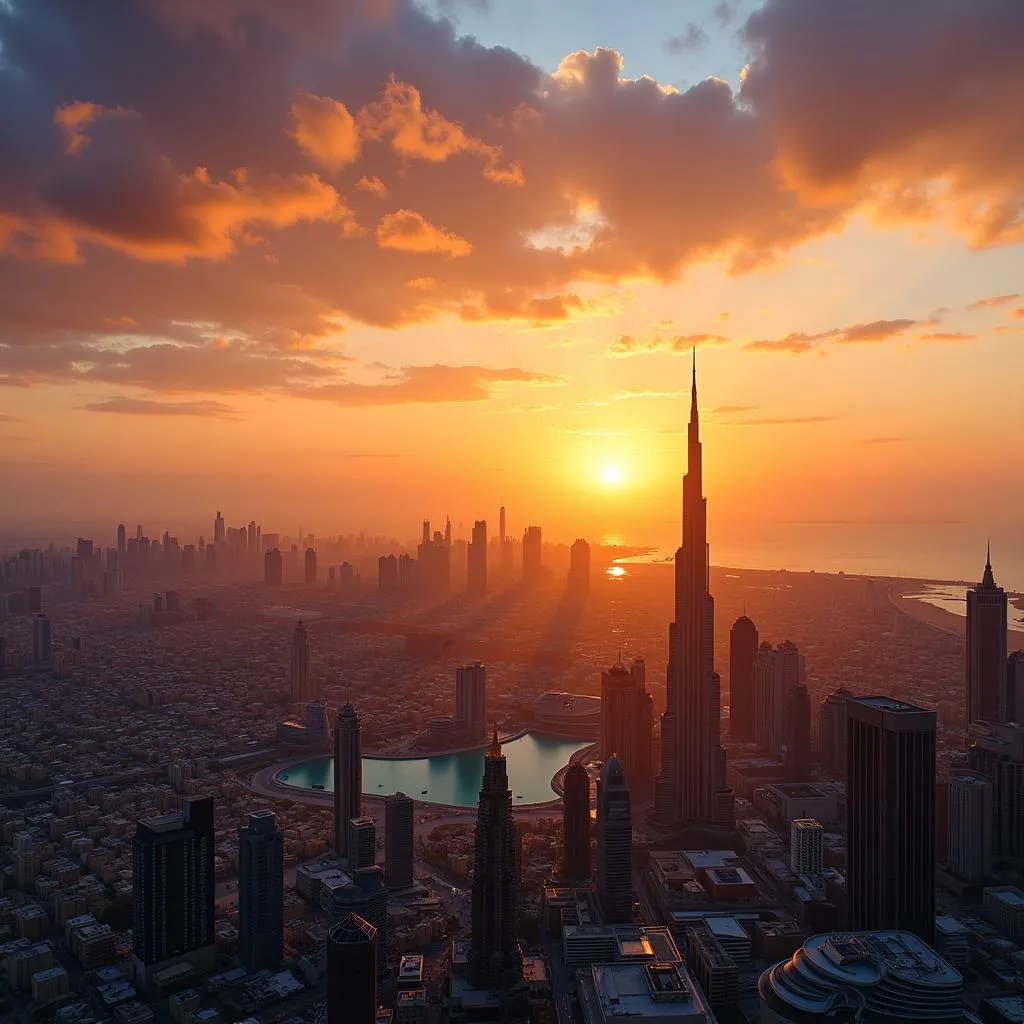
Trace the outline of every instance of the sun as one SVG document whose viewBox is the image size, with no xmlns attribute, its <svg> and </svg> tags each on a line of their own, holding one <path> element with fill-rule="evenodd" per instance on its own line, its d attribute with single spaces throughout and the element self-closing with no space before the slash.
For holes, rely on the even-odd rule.
<svg viewBox="0 0 1024 1024">
<path fill-rule="evenodd" d="M 623 479 L 623 472 L 620 466 L 611 464 L 601 466 L 600 472 L 600 476 L 603 483 L 609 486 L 616 486 L 622 483 Z"/>
</svg>

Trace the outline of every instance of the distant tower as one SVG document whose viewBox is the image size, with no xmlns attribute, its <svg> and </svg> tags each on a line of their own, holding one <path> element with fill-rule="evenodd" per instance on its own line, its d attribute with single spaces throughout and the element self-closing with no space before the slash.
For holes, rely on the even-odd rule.
<svg viewBox="0 0 1024 1024">
<path fill-rule="evenodd" d="M 506 538 L 506 513 L 504 505 L 501 505 L 499 511 L 499 540 L 501 545 L 504 545 Z"/>
<path fill-rule="evenodd" d="M 516 913 L 516 830 L 512 810 L 512 795 L 508 782 L 506 758 L 502 753 L 495 728 L 492 744 L 485 759 L 482 786 L 480 791 L 475 836 L 475 856 L 472 895 L 472 923 L 468 964 L 470 981 L 476 988 L 501 991 L 515 985 L 522 980 L 522 957 L 515 935 Z"/>
<path fill-rule="evenodd" d="M 529 526 L 524 533 L 522 545 L 523 573 L 524 583 L 535 583 L 541 578 L 542 564 L 542 547 L 541 528 L 537 526 Z"/>
<path fill-rule="evenodd" d="M 350 704 L 346 703 L 339 712 L 336 720 L 334 740 L 334 811 L 335 851 L 342 856 L 348 856 L 348 821 L 362 816 L 362 779 L 360 725 L 358 716 Z"/>
<path fill-rule="evenodd" d="M 986 561 L 983 577 L 979 584 L 967 591 L 966 660 L 967 725 L 979 721 L 1006 723 L 1009 702 L 1007 687 L 1007 597 L 1004 589 L 996 585 L 989 556 Z"/>
<path fill-rule="evenodd" d="M 645 690 L 645 666 L 643 660 L 636 660 L 631 670 L 626 669 L 620 662 L 602 674 L 601 699 L 601 756 L 606 759 L 615 754 L 622 764 L 630 784 L 630 793 L 639 798 L 650 797 L 653 784 L 652 741 L 653 715 L 653 697 Z"/>
<path fill-rule="evenodd" d="M 730 732 L 732 740 L 748 743 L 754 742 L 756 738 L 754 728 L 754 664 L 758 649 L 758 630 L 751 619 L 744 615 L 736 620 L 730 632 Z"/>
<path fill-rule="evenodd" d="M 36 614 L 32 620 L 32 662 L 35 667 L 43 667 L 49 664 L 51 657 L 51 621 L 45 614 Z"/>
<path fill-rule="evenodd" d="M 804 659 L 791 641 L 786 641 L 777 648 L 766 642 L 761 643 L 755 658 L 754 677 L 754 716 L 755 738 L 760 749 L 773 757 L 779 757 L 787 737 L 786 713 L 788 696 L 793 687 L 803 683 L 805 674 Z"/>
<path fill-rule="evenodd" d="M 809 819 L 794 819 L 790 826 L 790 867 L 795 876 L 807 875 L 813 879 L 821 876 L 823 869 L 823 827 L 817 820 Z"/>
<path fill-rule="evenodd" d="M 283 581 L 283 559 L 280 551 L 276 546 L 266 552 L 264 556 L 264 580 L 266 585 L 280 586 Z"/>
<path fill-rule="evenodd" d="M 307 701 L 313 696 L 310 684 L 310 658 L 307 632 L 301 620 L 297 623 L 293 633 L 290 666 L 290 692 L 292 701 Z"/>
<path fill-rule="evenodd" d="M 444 535 L 444 545 L 446 548 L 450 548 L 452 544 L 452 530 L 450 517 L 446 517 L 446 525 Z"/>
<path fill-rule="evenodd" d="M 590 779 L 581 761 L 573 761 L 566 771 L 563 782 L 563 838 L 564 852 L 562 874 L 565 878 L 582 881 L 589 879 L 591 867 L 590 826 Z"/>
<path fill-rule="evenodd" d="M 224 518 L 218 510 L 217 517 L 213 522 L 213 544 L 224 544 Z M 139 530 L 143 529 L 140 525 Z"/>
<path fill-rule="evenodd" d="M 467 574 L 468 590 L 471 595 L 481 596 L 487 593 L 487 521 L 479 520 L 474 523 L 471 537 L 471 541 L 467 548 Z"/>
<path fill-rule="evenodd" d="M 376 829 L 374 819 L 364 816 L 349 819 L 348 826 L 348 866 L 351 870 L 374 866 L 376 858 Z"/>
<path fill-rule="evenodd" d="M 632 835 L 630 793 L 624 769 L 618 758 L 613 755 L 602 766 L 598 783 L 597 800 L 597 891 L 604 918 L 607 923 L 629 923 L 632 919 Z"/>
<path fill-rule="evenodd" d="M 403 888 L 413 884 L 414 838 L 414 800 L 400 792 L 386 797 L 385 802 L 385 883 L 388 888 Z"/>
<path fill-rule="evenodd" d="M 949 869 L 956 878 L 967 883 L 982 883 L 992 872 L 993 809 L 992 786 L 983 776 L 969 772 L 958 772 L 949 779 L 949 834 L 948 851 Z"/>
<path fill-rule="evenodd" d="M 456 672 L 456 726 L 474 737 L 485 735 L 486 731 L 486 668 L 479 661 L 468 665 L 457 667 Z"/>
<path fill-rule="evenodd" d="M 239 868 L 238 909 L 239 954 L 243 965 L 251 972 L 277 968 L 283 960 L 283 916 L 284 882 L 283 834 L 277 827 L 275 814 L 269 810 L 257 810 L 250 813 L 248 825 L 239 828 Z"/>
<path fill-rule="evenodd" d="M 506 530 L 506 511 L 503 504 L 499 509 L 500 529 L 500 569 L 502 574 L 507 577 L 511 574 L 513 566 L 513 543 Z"/>
<path fill-rule="evenodd" d="M 119 555 L 125 554 L 127 546 L 127 537 L 125 524 L 122 523 L 117 526 L 117 551 Z"/>
<path fill-rule="evenodd" d="M 996 858 L 1024 861 L 1024 724 L 991 724 L 987 726 L 976 725 L 971 728 L 971 740 L 968 752 L 968 761 L 971 769 L 984 775 L 993 786 L 993 853 Z"/>
<path fill-rule="evenodd" d="M 311 547 L 306 549 L 304 557 L 304 578 L 307 585 L 315 584 L 317 580 L 317 558 L 316 551 Z"/>
<path fill-rule="evenodd" d="M 327 945 L 327 998 L 328 1024 L 375 1024 L 378 1007 L 377 932 L 373 926 L 357 914 L 351 913 L 329 930 Z"/>
<path fill-rule="evenodd" d="M 935 911 L 936 713 L 885 696 L 855 697 L 848 700 L 847 847 L 847 872 L 850 931 L 900 929 L 913 932 L 927 944 L 933 941 Z"/>
<path fill-rule="evenodd" d="M 806 685 L 800 684 L 790 690 L 788 699 L 786 761 L 787 780 L 791 782 L 802 782 L 810 779 L 811 769 L 811 705 L 810 698 Z"/>
<path fill-rule="evenodd" d="M 824 769 L 844 779 L 847 768 L 847 702 L 853 695 L 848 689 L 840 687 L 835 690 L 821 702 L 819 716 L 819 759 Z"/>
<path fill-rule="evenodd" d="M 589 590 L 591 558 L 591 549 L 587 541 L 583 539 L 576 539 L 570 549 L 570 567 L 568 577 L 568 589 L 575 593 L 582 593 Z"/>
</svg>

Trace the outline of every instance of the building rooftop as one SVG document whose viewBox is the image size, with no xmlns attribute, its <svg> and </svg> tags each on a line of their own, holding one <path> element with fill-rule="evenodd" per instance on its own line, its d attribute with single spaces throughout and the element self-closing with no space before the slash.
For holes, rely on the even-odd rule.
<svg viewBox="0 0 1024 1024">
<path fill-rule="evenodd" d="M 1002 887 L 993 887 L 987 888 L 984 892 L 985 897 L 991 897 L 1011 906 L 1019 906 L 1024 907 L 1024 891 L 1012 886 L 1004 886 Z"/>
<path fill-rule="evenodd" d="M 699 990 L 681 965 L 671 964 L 612 964 L 592 966 L 579 987 L 584 1020 L 606 1020 L 634 1017 L 649 1021 L 663 1020 L 699 1024 L 711 1024 L 715 1019 Z"/>
<path fill-rule="evenodd" d="M 886 696 L 863 696 L 851 698 L 854 702 L 859 703 L 892 713 L 917 713 L 928 710 L 918 706 Z"/>
</svg>

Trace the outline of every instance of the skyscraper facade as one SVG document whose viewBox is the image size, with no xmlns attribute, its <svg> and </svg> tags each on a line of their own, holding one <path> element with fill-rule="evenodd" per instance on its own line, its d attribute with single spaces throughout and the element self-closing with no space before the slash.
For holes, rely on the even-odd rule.
<svg viewBox="0 0 1024 1024">
<path fill-rule="evenodd" d="M 786 714 L 789 695 L 792 688 L 804 682 L 804 659 L 791 641 L 786 641 L 776 648 L 767 642 L 762 642 L 755 657 L 754 680 L 754 718 L 755 738 L 760 750 L 774 757 L 780 757 L 788 737 L 787 719 Z"/>
<path fill-rule="evenodd" d="M 469 593 L 476 596 L 481 596 L 487 593 L 487 521 L 479 520 L 474 522 L 471 539 L 467 549 L 467 584 Z"/>
<path fill-rule="evenodd" d="M 1007 660 L 1007 694 L 1008 706 L 1006 721 L 1011 722 L 1018 722 L 1024 718 L 1024 650 L 1019 650 L 1010 654 Z"/>
<path fill-rule="evenodd" d="M 503 504 L 499 511 L 500 557 L 500 566 L 501 572 L 506 578 L 511 575 L 513 567 L 513 543 L 506 531 L 506 511 Z"/>
<path fill-rule="evenodd" d="M 982 883 L 992 873 L 992 853 L 993 821 L 992 786 L 984 776 L 969 772 L 957 772 L 951 776 L 949 784 L 948 831 L 948 865 L 951 873 L 959 880 L 969 883 Z"/>
<path fill-rule="evenodd" d="M 377 932 L 371 924 L 355 913 L 350 913 L 339 923 L 329 929 L 327 945 L 327 997 L 328 1024 L 375 1024 L 378 1006 Z"/>
<path fill-rule="evenodd" d="M 928 944 L 933 940 L 935 911 L 935 845 L 936 713 L 887 696 L 854 697 L 848 701 L 847 860 L 849 926 L 852 931 L 899 929 L 911 931 Z"/>
<path fill-rule="evenodd" d="M 807 781 L 811 774 L 811 703 L 809 693 L 805 685 L 799 684 L 789 691 L 788 701 L 786 759 L 786 776 L 788 781 L 793 782 Z"/>
<path fill-rule="evenodd" d="M 996 585 L 989 556 L 986 562 L 982 580 L 979 584 L 967 591 L 966 660 L 967 724 L 980 721 L 1006 723 L 1009 706 L 1007 684 L 1007 597 L 1004 589 Z"/>
<path fill-rule="evenodd" d="M 117 531 L 117 551 L 119 555 L 125 554 L 127 549 L 127 537 L 125 524 L 118 524 Z"/>
<path fill-rule="evenodd" d="M 346 703 L 339 712 L 336 721 L 334 739 L 334 817 L 335 851 L 342 856 L 348 856 L 348 824 L 351 819 L 361 817 L 362 811 L 362 775 L 360 725 L 358 716 L 350 704 Z"/>
<path fill-rule="evenodd" d="M 483 736 L 486 732 L 486 667 L 478 662 L 456 668 L 456 726 L 474 736 Z"/>
<path fill-rule="evenodd" d="M 591 549 L 589 543 L 584 539 L 576 539 L 570 549 L 570 565 L 568 577 L 568 589 L 575 593 L 585 593 L 589 588 L 591 565 Z"/>
<path fill-rule="evenodd" d="M 301 620 L 296 625 L 292 639 L 290 666 L 290 693 L 292 701 L 307 701 L 314 696 L 310 682 L 310 659 L 307 632 Z"/>
<path fill-rule="evenodd" d="M 264 581 L 266 585 L 280 586 L 283 582 L 283 559 L 280 551 L 276 546 L 266 552 L 264 556 Z"/>
<path fill-rule="evenodd" d="M 317 555 L 315 550 L 311 547 L 306 549 L 304 557 L 304 579 L 306 584 L 315 584 L 317 579 Z"/>
<path fill-rule="evenodd" d="M 283 834 L 277 827 L 273 811 L 262 809 L 250 813 L 248 825 L 239 828 L 239 863 L 238 908 L 239 955 L 243 965 L 251 972 L 276 968 L 283 960 L 283 937 L 284 869 Z"/>
<path fill-rule="evenodd" d="M 42 667 L 49 664 L 51 657 L 51 621 L 45 614 L 35 614 L 32 620 L 32 664 L 36 667 Z"/>
<path fill-rule="evenodd" d="M 1012 860 L 1024 867 L 1024 724 L 985 724 L 979 723 L 971 726 L 968 760 L 971 769 L 980 773 L 991 783 L 993 790 L 993 855 L 998 861 Z"/>
<path fill-rule="evenodd" d="M 826 770 L 841 777 L 845 777 L 847 766 L 847 702 L 853 695 L 848 689 L 841 687 L 833 691 L 821 702 L 819 714 L 819 730 L 818 741 L 820 762 Z"/>
<path fill-rule="evenodd" d="M 795 876 L 807 875 L 812 878 L 820 877 L 823 869 L 823 827 L 817 820 L 809 819 L 794 819 L 790 825 L 790 867 Z"/>
<path fill-rule="evenodd" d="M 754 663 L 758 648 L 758 634 L 755 624 L 744 614 L 736 620 L 730 631 L 730 735 L 733 740 L 747 743 L 755 741 L 754 722 Z"/>
<path fill-rule="evenodd" d="M 606 759 L 616 755 L 624 767 L 633 797 L 642 798 L 650 797 L 653 785 L 652 738 L 653 714 L 653 699 L 645 688 L 645 667 L 643 661 L 635 661 L 632 669 L 628 669 L 620 662 L 602 674 L 601 701 L 601 756 Z"/>
<path fill-rule="evenodd" d="M 515 986 L 522 978 L 522 958 L 515 934 L 517 896 L 516 891 L 516 831 L 512 811 L 512 795 L 508 782 L 506 757 L 502 754 L 496 731 L 484 762 L 484 773 L 479 798 L 475 838 L 475 856 L 472 895 L 472 924 L 468 962 L 470 981 L 478 989 L 501 990 Z"/>
<path fill-rule="evenodd" d="M 535 583 L 540 579 L 542 571 L 542 545 L 541 528 L 537 526 L 528 526 L 524 534 L 522 544 L 523 580 L 527 583 Z"/>
<path fill-rule="evenodd" d="M 563 783 L 563 841 L 564 849 L 562 874 L 566 879 L 581 880 L 589 879 L 591 867 L 590 822 L 590 782 L 588 774 L 581 761 L 573 761 L 565 772 Z"/>
<path fill-rule="evenodd" d="M 665 711 L 662 717 L 661 768 L 656 784 L 654 822 L 665 830 L 696 824 L 730 827 L 734 824 L 732 802 L 725 787 L 725 757 L 720 741 L 720 680 L 714 669 L 714 603 L 709 591 L 709 557 L 707 541 L 707 509 L 702 487 L 702 451 L 699 432 L 696 374 L 694 364 L 691 391 L 687 471 L 683 480 L 683 519 L 682 544 L 675 555 L 675 620 L 670 624 Z"/>
<path fill-rule="evenodd" d="M 406 887 L 413 884 L 414 840 L 414 801 L 403 793 L 399 792 L 385 798 L 385 884 L 389 889 Z"/>
<path fill-rule="evenodd" d="M 320 894 L 320 905 L 327 917 L 330 926 L 343 921 L 349 913 L 357 914 L 374 927 L 376 935 L 376 955 L 379 979 L 387 975 L 387 891 L 384 885 L 382 868 L 377 864 L 366 867 L 349 870 L 347 874 L 339 873 L 324 878 L 321 883 Z"/>
<path fill-rule="evenodd" d="M 366 816 L 360 816 L 348 820 L 348 865 L 351 870 L 355 870 L 374 865 L 376 858 L 376 828 L 374 820 Z"/>
<path fill-rule="evenodd" d="M 596 830 L 597 834 L 597 855 L 596 878 L 598 899 L 606 923 L 629 923 L 632 918 L 632 826 L 630 792 L 624 767 L 617 757 L 613 756 L 604 761 L 598 781 Z"/>
<path fill-rule="evenodd" d="M 214 522 L 214 545 L 224 544 L 226 532 L 226 525 L 225 520 L 218 509 Z"/>
</svg>

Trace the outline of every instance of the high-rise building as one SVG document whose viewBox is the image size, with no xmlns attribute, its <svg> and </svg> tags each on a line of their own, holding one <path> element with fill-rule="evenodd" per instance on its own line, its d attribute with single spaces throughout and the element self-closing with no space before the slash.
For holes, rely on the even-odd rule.
<svg viewBox="0 0 1024 1024">
<path fill-rule="evenodd" d="M 487 521 L 479 520 L 474 522 L 470 543 L 467 549 L 467 580 L 469 593 L 476 596 L 484 595 L 487 590 Z"/>
<path fill-rule="evenodd" d="M 32 618 L 32 664 L 37 667 L 42 667 L 48 665 L 51 658 L 51 621 L 45 614 L 39 613 Z"/>
<path fill-rule="evenodd" d="M 591 565 L 591 549 L 589 543 L 584 539 L 576 539 L 570 549 L 570 565 L 568 577 L 568 589 L 575 593 L 585 593 L 589 588 Z"/>
<path fill-rule="evenodd" d="M 264 554 L 264 582 L 268 585 L 280 586 L 283 582 L 283 561 L 281 553 L 277 547 L 273 547 Z"/>
<path fill-rule="evenodd" d="M 220 545 L 225 541 L 226 525 L 220 511 L 218 509 L 214 522 L 214 545 Z"/>
<path fill-rule="evenodd" d="M 791 641 L 787 641 L 775 648 L 767 641 L 761 643 L 755 658 L 754 679 L 754 725 L 756 742 L 762 751 L 774 757 L 780 757 L 788 737 L 787 720 L 786 716 L 788 697 L 792 688 L 803 683 L 805 674 L 803 657 Z"/>
<path fill-rule="evenodd" d="M 290 666 L 290 692 L 292 701 L 307 701 L 314 696 L 310 682 L 310 658 L 307 632 L 301 620 L 296 625 L 292 639 Z"/>
<path fill-rule="evenodd" d="M 350 704 L 346 703 L 338 713 L 334 735 L 334 813 L 335 851 L 342 856 L 348 856 L 348 821 L 362 816 L 362 775 L 360 725 L 358 716 Z"/>
<path fill-rule="evenodd" d="M 621 762 L 613 755 L 604 762 L 599 776 L 597 792 L 597 853 L 596 880 L 598 899 L 606 923 L 629 923 L 632 919 L 632 826 L 630 792 L 625 771 Z"/>
<path fill-rule="evenodd" d="M 541 578 L 542 570 L 542 547 L 541 528 L 537 526 L 528 526 L 523 536 L 522 547 L 523 579 L 526 584 L 535 583 Z"/>
<path fill-rule="evenodd" d="M 119 555 L 123 555 L 127 549 L 127 537 L 125 524 L 122 523 L 117 526 L 117 551 Z"/>
<path fill-rule="evenodd" d="M 277 828 L 275 813 L 262 809 L 250 812 L 248 825 L 239 828 L 239 863 L 238 910 L 239 954 L 243 965 L 251 972 L 276 968 L 283 959 L 284 925 L 283 921 L 284 873 L 283 833 Z"/>
<path fill-rule="evenodd" d="M 806 685 L 800 684 L 789 690 L 787 724 L 786 767 L 787 780 L 791 782 L 808 781 L 811 773 L 811 705 L 810 698 Z"/>
<path fill-rule="evenodd" d="M 500 557 L 500 566 L 501 572 L 506 578 L 511 575 L 513 567 L 513 543 L 506 531 L 506 511 L 503 504 L 499 509 Z"/>
<path fill-rule="evenodd" d="M 486 732 L 486 669 L 479 661 L 474 663 L 456 668 L 456 710 L 455 719 L 457 728 L 464 730 L 472 736 L 483 736 Z"/>
<path fill-rule="evenodd" d="M 384 885 L 382 868 L 378 865 L 372 865 L 367 867 L 349 870 L 347 874 L 341 872 L 322 878 L 320 889 L 320 906 L 326 915 L 330 927 L 341 921 L 350 913 L 356 913 L 374 927 L 376 934 L 378 978 L 383 979 L 387 973 L 387 891 Z"/>
<path fill-rule="evenodd" d="M 339 923 L 329 929 L 327 945 L 327 1024 L 375 1024 L 377 1017 L 378 995 L 377 934 L 374 926 L 355 913 L 350 913 Z"/>
<path fill-rule="evenodd" d="M 949 783 L 948 830 L 948 862 L 950 871 L 957 879 L 969 883 L 981 883 L 992 873 L 992 844 L 993 828 L 992 786 L 983 775 L 967 772 L 957 772 L 951 776 Z"/>
<path fill-rule="evenodd" d="M 984 724 L 971 725 L 968 761 L 971 769 L 981 773 L 993 786 L 993 856 L 999 860 L 1011 860 L 1024 862 L 1024 724 Z"/>
<path fill-rule="evenodd" d="M 720 678 L 714 670 L 714 602 L 709 590 L 709 551 L 707 541 L 707 507 L 702 484 L 702 448 L 700 443 L 695 360 L 692 375 L 687 471 L 683 481 L 683 517 L 682 544 L 675 556 L 675 618 L 669 629 L 669 659 L 666 676 L 666 709 L 662 717 L 661 769 L 656 784 L 654 821 L 665 830 L 694 824 L 730 827 L 734 824 L 733 804 L 725 783 L 725 757 L 720 738 Z"/>
<path fill-rule="evenodd" d="M 564 849 L 562 874 L 566 879 L 581 880 L 589 879 L 591 868 L 590 823 L 590 781 L 588 773 L 581 762 L 573 761 L 567 769 L 563 781 L 563 841 Z"/>
<path fill-rule="evenodd" d="M 967 591 L 966 656 L 967 724 L 981 721 L 1004 723 L 1008 721 L 1009 696 L 1007 690 L 1007 597 L 1004 589 L 996 585 L 989 556 L 986 561 L 982 582 Z"/>
<path fill-rule="evenodd" d="M 501 991 L 512 987 L 522 980 L 522 958 L 515 934 L 517 897 L 516 888 L 516 830 L 512 810 L 512 793 L 509 787 L 506 758 L 502 753 L 495 729 L 492 744 L 485 758 L 475 835 L 475 855 L 472 894 L 472 923 L 468 963 L 470 981 L 476 988 Z"/>
<path fill-rule="evenodd" d="M 388 888 L 403 888 L 413 884 L 414 872 L 414 801 L 403 793 L 399 792 L 385 798 L 385 883 Z"/>
<path fill-rule="evenodd" d="M 649 797 L 653 788 L 652 739 L 653 713 L 653 697 L 645 690 L 645 662 L 637 659 L 629 670 L 620 662 L 602 674 L 601 701 L 601 757 L 607 759 L 615 754 L 622 764 L 629 780 L 631 794 L 640 800 Z"/>
<path fill-rule="evenodd" d="M 848 702 L 847 834 L 847 872 L 850 930 L 902 929 L 913 932 L 926 943 L 932 940 L 935 913 L 936 713 L 886 696 L 852 697 Z"/>
<path fill-rule="evenodd" d="M 1007 661 L 1007 692 L 1008 706 L 1006 722 L 1018 722 L 1024 719 L 1024 650 L 1019 650 L 1010 654 Z"/>
<path fill-rule="evenodd" d="M 745 614 L 735 620 L 730 632 L 730 732 L 732 740 L 749 743 L 755 741 L 754 720 L 754 664 L 758 649 L 758 634 L 755 624 Z"/>
<path fill-rule="evenodd" d="M 307 585 L 315 584 L 317 580 L 317 556 L 316 552 L 312 547 L 308 547 L 305 552 L 304 559 L 304 580 Z"/>
<path fill-rule="evenodd" d="M 376 858 L 376 828 L 374 820 L 366 815 L 351 819 L 348 823 L 348 865 L 351 870 L 355 870 L 374 865 Z"/>
<path fill-rule="evenodd" d="M 833 691 L 821 702 L 819 716 L 818 754 L 823 769 L 844 778 L 847 768 L 847 702 L 853 695 L 848 689 L 840 687 Z"/>
<path fill-rule="evenodd" d="M 823 869 L 823 827 L 816 819 L 793 819 L 790 825 L 790 864 L 793 874 L 797 876 L 806 875 L 812 878 L 820 877 Z"/>
<path fill-rule="evenodd" d="M 181 810 L 139 820 L 132 845 L 133 873 L 133 962 L 137 981 L 147 985 L 153 969 L 178 959 L 186 959 L 198 966 L 212 966 L 215 958 L 214 931 L 215 890 L 214 861 L 214 801 L 209 797 L 183 799 Z"/>
</svg>

